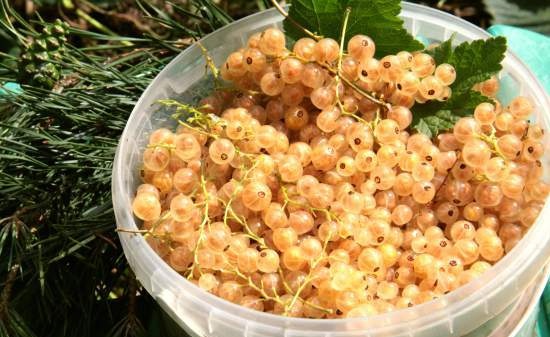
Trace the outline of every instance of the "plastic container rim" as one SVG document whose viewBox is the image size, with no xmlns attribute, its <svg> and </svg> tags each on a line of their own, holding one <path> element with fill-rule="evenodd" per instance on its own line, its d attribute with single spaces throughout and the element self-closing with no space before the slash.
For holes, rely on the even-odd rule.
<svg viewBox="0 0 550 337">
<path fill-rule="evenodd" d="M 533 254 L 525 248 L 537 241 L 539 249 L 550 241 L 545 236 L 543 230 L 542 215 L 549 212 L 550 204 L 546 202 L 536 222 L 513 250 L 484 274 L 475 280 L 438 299 L 409 308 L 364 318 L 320 319 L 287 317 L 253 310 L 230 302 L 204 291 L 168 266 L 146 242 L 142 235 L 138 235 L 141 244 L 145 246 L 145 254 L 153 259 L 161 271 L 168 274 L 171 283 L 199 301 L 209 304 L 216 310 L 245 318 L 256 317 L 259 322 L 272 325 L 278 324 L 282 327 L 287 326 L 289 322 L 300 324 L 302 329 L 310 328 L 317 330 L 327 327 L 337 322 L 342 324 L 358 322 L 369 320 L 392 322 L 398 322 L 395 326 L 406 324 L 412 321 L 424 320 L 432 322 L 448 318 L 451 311 L 455 315 L 496 290 L 503 274 L 513 276 L 515 272 L 506 268 L 510 264 L 525 266 L 538 254 Z M 139 113 L 138 108 L 153 87 L 168 68 L 182 58 L 189 54 L 194 46 L 190 46 L 174 58 L 155 78 L 140 97 L 128 119 L 126 126 L 121 136 L 116 152 L 113 169 L 112 185 L 113 203 L 117 224 L 122 212 L 131 212 L 129 205 L 119 205 L 117 196 L 122 189 L 123 178 L 127 173 L 123 169 L 126 165 L 122 161 L 120 153 L 127 151 L 128 143 L 126 139 L 131 131 L 128 125 Z M 484 38 L 492 37 L 486 31 L 466 21 L 444 12 L 417 4 L 403 2 L 403 10 L 421 12 L 427 15 L 437 14 L 440 18 L 459 23 Z M 506 52 L 506 59 L 521 66 L 523 71 L 534 81 L 530 84 L 540 93 L 544 93 L 544 97 L 539 97 L 546 106 L 550 106 L 550 99 L 539 82 L 530 70 L 509 48 Z M 265 10 L 235 21 L 203 37 L 201 41 L 207 40 L 214 34 L 221 34 L 234 25 L 258 16 L 263 15 Z M 138 229 L 135 219 L 130 215 L 131 223 L 119 225 L 125 228 Z M 120 240 L 125 244 L 133 234 L 119 232 Z M 397 314 L 401 319 L 394 319 Z M 546 120 L 550 117 L 542 115 Z"/>
</svg>

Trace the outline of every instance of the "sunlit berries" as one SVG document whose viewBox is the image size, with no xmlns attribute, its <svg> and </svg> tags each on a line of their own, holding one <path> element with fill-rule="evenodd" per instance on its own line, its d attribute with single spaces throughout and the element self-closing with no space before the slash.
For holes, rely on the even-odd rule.
<svg viewBox="0 0 550 337">
<path fill-rule="evenodd" d="M 550 191 L 550 186 L 543 181 L 545 132 L 537 123 L 527 121 L 536 108 L 527 97 L 517 97 L 504 106 L 494 98 L 500 85 L 495 77 L 478 84 L 473 88 L 494 99 L 472 108 L 468 116 L 457 119 L 452 128 L 432 139 L 412 128 L 414 105 L 430 101 L 443 101 L 453 96 L 450 87 L 459 75 L 451 64 L 439 64 L 427 53 L 406 51 L 377 57 L 375 41 L 365 35 L 351 36 L 342 56 L 337 40 L 301 38 L 287 51 L 284 33 L 274 27 L 251 36 L 245 48 L 230 53 L 220 69 L 222 79 L 231 82 L 203 99 L 177 129 L 162 128 L 152 132 L 143 153 L 140 184 L 132 201 L 133 214 L 140 220 L 148 241 L 170 266 L 205 291 L 251 309 L 294 317 L 327 318 L 369 316 L 417 305 L 441 296 L 476 278 L 513 249 L 536 220 Z M 343 81 L 349 81 L 388 103 L 380 105 Z M 337 80 L 335 71 L 341 59 L 341 75 Z"/>
</svg>

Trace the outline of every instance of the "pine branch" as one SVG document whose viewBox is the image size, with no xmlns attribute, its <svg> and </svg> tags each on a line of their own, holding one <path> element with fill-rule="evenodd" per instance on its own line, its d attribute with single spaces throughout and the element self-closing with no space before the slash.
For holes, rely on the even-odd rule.
<svg viewBox="0 0 550 337">
<path fill-rule="evenodd" d="M 172 5 L 177 18 L 150 5 L 141 4 L 146 11 L 145 16 L 162 23 L 167 31 L 139 37 L 111 35 L 68 28 L 68 42 L 60 52 L 45 63 L 59 71 L 59 78 L 54 81 L 52 87 L 22 83 L 22 93 L 0 96 L 0 236 L 0 281 L 11 295 L 5 305 L 0 303 L 0 336 L 138 336 L 146 325 L 141 322 L 158 308 L 143 290 L 138 290 L 129 270 L 115 231 L 115 222 L 111 201 L 110 186 L 112 163 L 118 139 L 135 104 L 145 88 L 161 69 L 192 40 L 231 21 L 230 17 L 211 0 L 195 0 L 186 5 Z M 44 22 L 26 22 L 11 9 L 6 0 L 2 0 L 2 35 L 19 36 L 19 48 L 25 51 L 29 41 L 35 41 L 51 24 Z M 16 82 L 20 77 L 19 58 L 0 53 L 0 82 Z M 87 40 L 93 47 L 77 47 L 69 42 Z M 16 264 L 18 272 L 16 280 L 10 276 Z M 134 46 L 130 47 L 123 42 L 131 42 Z"/>
</svg>

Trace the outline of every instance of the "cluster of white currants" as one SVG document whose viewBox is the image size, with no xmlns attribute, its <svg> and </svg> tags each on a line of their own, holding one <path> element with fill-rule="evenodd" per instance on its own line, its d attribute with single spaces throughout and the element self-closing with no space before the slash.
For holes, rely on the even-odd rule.
<svg viewBox="0 0 550 337">
<path fill-rule="evenodd" d="M 451 131 L 434 139 L 407 131 L 413 117 L 409 108 L 417 102 L 448 99 L 456 73 L 451 65 L 436 65 L 429 54 L 404 52 L 375 60 L 375 44 L 368 36 L 352 36 L 344 54 L 335 40 L 300 39 L 291 51 L 285 49 L 285 34 L 273 28 L 251 37 L 246 48 L 231 54 L 220 70 L 222 77 L 233 82 L 237 89 L 220 89 L 203 99 L 199 108 L 182 107 L 193 118 L 181 121 L 176 133 L 164 128 L 153 132 L 143 156 L 143 181 L 132 204 L 134 213 L 143 223 L 143 230 L 154 249 L 175 269 L 203 289 L 235 303 L 261 311 L 297 317 L 330 318 L 366 316 L 412 306 L 441 296 L 477 277 L 511 250 L 534 222 L 550 190 L 550 186 L 542 181 L 543 129 L 527 120 L 534 108 L 525 97 L 517 97 L 505 109 L 495 99 L 495 104 L 483 103 L 476 108 L 472 117 L 461 118 Z M 495 78 L 476 85 L 484 94 L 494 96 L 499 86 Z"/>
<path fill-rule="evenodd" d="M 433 57 L 426 53 L 410 53 L 405 51 L 378 59 L 374 58 L 375 42 L 366 35 L 356 35 L 349 40 L 346 54 L 341 53 L 339 44 L 334 39 L 326 38 L 316 41 L 310 38 L 302 38 L 295 43 L 291 52 L 285 48 L 285 35 L 277 29 L 269 29 L 251 36 L 246 47 L 231 54 L 221 69 L 221 74 L 224 79 L 232 81 L 240 88 L 246 90 L 253 90 L 260 87 L 263 93 L 269 96 L 280 96 L 284 104 L 294 106 L 301 104 L 302 100 L 307 97 L 317 109 L 323 110 L 335 104 L 339 94 L 346 111 L 367 113 L 374 108 L 369 100 L 361 102 L 362 96 L 352 90 L 346 90 L 341 86 L 337 92 L 339 81 L 334 75 L 339 74 L 348 84 L 353 83 L 355 88 L 378 93 L 392 103 L 410 108 L 416 102 L 424 103 L 429 100 L 447 100 L 451 95 L 450 86 L 456 78 L 455 68 L 448 64 L 436 65 Z"/>
</svg>

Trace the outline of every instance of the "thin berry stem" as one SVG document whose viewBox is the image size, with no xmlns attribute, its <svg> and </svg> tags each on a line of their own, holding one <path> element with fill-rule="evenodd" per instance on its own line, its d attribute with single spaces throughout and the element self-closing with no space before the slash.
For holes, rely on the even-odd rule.
<svg viewBox="0 0 550 337">
<path fill-rule="evenodd" d="M 379 105 L 384 108 L 389 110 L 390 105 L 382 100 L 376 98 L 360 87 L 345 77 L 341 78 L 344 83 L 352 88 L 360 94 L 374 103 L 378 104 Z"/>
<path fill-rule="evenodd" d="M 333 219 L 339 223 L 341 222 L 340 218 L 329 210 L 328 209 L 324 209 L 313 207 L 307 204 L 304 204 L 290 198 L 288 194 L 287 189 L 283 186 L 281 186 L 281 190 L 283 194 L 283 196 L 285 200 L 283 206 L 283 210 L 284 210 L 287 204 L 293 204 L 304 207 L 308 208 L 311 213 L 315 216 L 315 212 L 319 212 L 324 214 L 327 219 L 327 220 L 332 221 Z"/>
<path fill-rule="evenodd" d="M 312 62 L 296 55 L 291 52 L 289 54 L 279 59 L 285 59 L 291 57 L 295 58 L 301 61 L 303 64 L 314 63 L 320 66 L 326 70 L 331 74 L 339 77 L 341 81 L 356 91 L 361 95 L 374 103 L 379 105 L 385 109 L 389 110 L 390 105 L 382 100 L 378 99 L 345 77 L 342 76 L 341 71 L 333 68 L 326 64 L 315 61 Z M 346 54 L 342 52 L 342 55 Z"/>
<path fill-rule="evenodd" d="M 152 225 L 150 229 L 140 229 L 136 230 L 121 228 L 116 228 L 115 231 L 117 232 L 135 234 L 141 234 L 145 237 L 149 236 L 162 241 L 170 243 L 172 241 L 169 233 L 157 234 L 155 231 L 158 225 L 170 217 L 170 212 L 166 212 L 163 216 L 156 220 Z"/>
<path fill-rule="evenodd" d="M 150 232 L 150 230 L 132 230 L 121 228 L 116 228 L 115 231 L 118 232 L 126 233 L 137 234 L 149 234 Z"/>
<path fill-rule="evenodd" d="M 196 43 L 199 47 L 205 59 L 207 69 L 210 69 L 214 78 L 215 86 L 217 88 L 221 87 L 222 85 L 221 81 L 219 79 L 219 70 L 216 66 L 213 60 L 208 51 L 200 42 L 201 41 L 197 41 Z"/>
<path fill-rule="evenodd" d="M 381 100 L 378 99 L 373 96 L 360 88 L 351 81 L 345 78 L 342 73 L 342 62 L 344 54 L 344 50 L 345 40 L 349 18 L 351 12 L 351 8 L 347 7 L 344 13 L 344 16 L 342 28 L 340 40 L 340 47 L 338 60 L 337 69 L 335 73 L 335 78 L 337 82 L 337 96 L 338 94 L 338 85 L 341 80 L 348 85 L 365 97 L 375 103 L 387 108 L 387 104 Z"/>
<path fill-rule="evenodd" d="M 344 49 L 345 39 L 347 28 L 349 17 L 351 12 L 351 8 L 347 7 L 344 13 L 344 17 L 341 34 L 340 43 L 340 49 L 339 53 L 338 60 L 337 76 L 340 76 L 342 69 L 342 61 L 344 53 Z"/>
<path fill-rule="evenodd" d="M 338 53 L 337 71 L 335 77 L 335 92 L 336 100 L 337 104 L 340 109 L 342 114 L 347 115 L 355 115 L 352 113 L 346 111 L 340 99 L 340 87 L 341 83 L 340 78 L 342 75 L 342 63 L 344 52 L 344 47 L 345 39 L 347 28 L 348 20 L 351 12 L 351 8 L 347 7 L 345 11 L 341 33 L 339 55 Z"/>
<path fill-rule="evenodd" d="M 491 127 L 491 133 L 492 134 L 488 135 L 481 133 L 476 133 L 475 136 L 479 139 L 483 141 L 491 147 L 491 152 L 496 155 L 506 160 L 506 158 L 502 153 L 499 147 L 497 142 L 498 138 L 496 136 L 496 130 L 492 125 Z"/>
<path fill-rule="evenodd" d="M 232 270 L 224 270 L 224 272 L 232 273 L 233 274 L 247 282 L 247 285 L 258 292 L 265 300 L 271 300 L 281 305 L 286 307 L 285 304 L 277 293 L 275 289 L 272 289 L 274 296 L 270 296 L 265 290 L 263 283 L 262 281 L 260 286 L 255 284 L 251 277 L 244 274 L 237 269 L 239 268 L 235 268 Z M 332 310 L 325 308 L 321 307 L 310 302 L 300 298 L 301 301 L 306 305 L 326 313 L 332 313 Z M 288 287 L 285 281 L 282 282 Z M 281 273 L 281 279 L 283 276 Z M 278 269 L 282 272 L 280 268 Z"/>
<path fill-rule="evenodd" d="M 284 305 L 283 301 L 282 301 L 278 295 L 276 296 L 269 296 L 266 292 L 262 283 L 262 287 L 260 287 L 254 283 L 250 276 L 245 275 L 238 270 L 238 268 L 235 268 L 232 272 L 237 276 L 248 282 L 248 286 L 249 286 L 258 292 L 259 292 L 262 297 L 267 300 L 272 300 L 282 305 Z"/>
<path fill-rule="evenodd" d="M 314 279 L 312 275 L 313 271 L 322 260 L 326 258 L 326 251 L 330 237 L 328 237 L 324 240 L 323 247 L 323 251 L 316 259 L 312 261 L 308 274 L 304 280 L 300 285 L 289 304 L 285 306 L 285 310 L 284 315 L 288 315 L 288 313 L 292 308 L 300 296 L 301 293 L 310 282 Z"/>
<path fill-rule="evenodd" d="M 450 172 L 451 172 L 458 163 L 461 152 L 457 150 L 455 151 L 457 158 L 457 159 L 453 165 L 447 172 L 444 179 L 439 187 L 436 191 L 434 195 L 434 201 L 438 194 L 446 183 L 449 177 Z"/>
<path fill-rule="evenodd" d="M 205 197 L 204 215 L 201 223 L 199 226 L 199 233 L 196 244 L 193 250 L 193 263 L 189 269 L 187 277 L 189 280 L 191 277 L 192 279 L 196 266 L 201 274 L 200 266 L 198 260 L 198 251 L 202 243 L 204 236 L 205 226 L 210 224 L 209 213 L 209 204 L 208 200 L 209 196 L 206 187 L 206 181 L 204 177 L 204 171 L 201 175 L 200 180 L 201 188 Z"/>
<path fill-rule="evenodd" d="M 252 231 L 247 223 L 246 219 L 241 219 L 234 211 L 231 205 L 232 202 L 237 195 L 237 189 L 234 190 L 230 198 L 226 203 L 220 199 L 225 205 L 224 217 L 223 217 L 225 225 L 228 225 L 227 220 L 230 218 L 235 220 L 241 224 L 247 232 L 247 236 L 249 237 L 258 243 L 262 249 L 267 248 L 265 241 Z M 257 160 L 251 166 L 245 173 L 242 178 L 240 182 L 244 182 L 248 177 L 249 174 L 255 169 L 257 165 Z"/>
<path fill-rule="evenodd" d="M 285 17 L 290 22 L 305 33 L 307 35 L 318 41 L 319 40 L 323 38 L 323 37 L 316 34 L 307 29 L 300 24 L 290 16 L 289 15 L 276 0 L 271 0 L 271 2 L 276 9 L 278 10 L 281 15 Z"/>
<path fill-rule="evenodd" d="M 175 146 L 173 145 L 162 143 L 158 143 L 160 144 L 151 144 L 147 145 L 147 148 L 154 148 L 152 149 L 159 148 L 164 148 L 170 150 L 174 150 L 175 148 Z"/>
<path fill-rule="evenodd" d="M 333 75 L 339 75 L 339 77 L 345 84 L 349 86 L 356 91 L 361 95 L 374 103 L 375 103 L 388 110 L 389 110 L 390 106 L 390 105 L 382 100 L 378 99 L 360 87 L 356 84 L 345 77 L 343 77 L 339 74 L 337 70 L 321 63 L 317 62 L 317 64 L 318 64 L 328 71 Z"/>
</svg>

